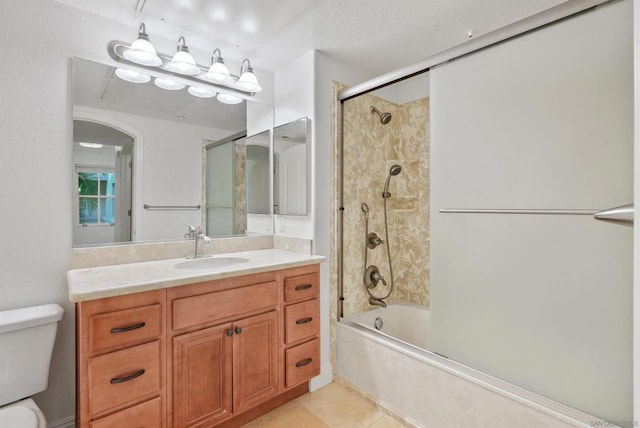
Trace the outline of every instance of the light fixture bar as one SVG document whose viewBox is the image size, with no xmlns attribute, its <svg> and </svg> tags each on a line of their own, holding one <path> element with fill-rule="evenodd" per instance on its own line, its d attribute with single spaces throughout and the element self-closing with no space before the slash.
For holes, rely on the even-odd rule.
<svg viewBox="0 0 640 428">
<path fill-rule="evenodd" d="M 148 70 L 152 76 L 163 76 L 197 83 L 199 85 L 215 88 L 217 92 L 233 94 L 247 100 L 247 96 L 253 96 L 257 93 L 234 85 L 240 76 L 230 75 L 235 81 L 229 85 L 233 86 L 212 82 L 204 77 L 210 68 L 197 64 L 196 65 L 202 72 L 198 75 L 188 75 L 171 72 L 164 67 L 171 62 L 173 56 L 157 52 L 158 57 L 162 59 L 162 64 L 158 66 L 148 66 L 136 63 L 127 59 L 124 55 L 125 51 L 130 48 L 130 44 L 120 41 L 115 40 L 108 43 L 108 52 L 111 58 L 118 63 L 125 64 L 131 67 Z"/>
</svg>

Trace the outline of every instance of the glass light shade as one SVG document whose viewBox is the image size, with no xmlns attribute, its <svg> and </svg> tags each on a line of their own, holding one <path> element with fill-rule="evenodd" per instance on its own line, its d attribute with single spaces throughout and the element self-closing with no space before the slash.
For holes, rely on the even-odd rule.
<svg viewBox="0 0 640 428">
<path fill-rule="evenodd" d="M 166 90 L 179 90 L 183 89 L 186 85 L 169 79 L 157 78 L 154 79 L 154 84 L 159 87 Z"/>
<path fill-rule="evenodd" d="M 155 49 L 149 41 L 143 38 L 137 38 L 131 45 L 129 49 L 125 50 L 123 54 L 126 59 L 139 64 L 150 66 L 157 66 L 162 64 L 162 60 L 157 54 Z"/>
<path fill-rule="evenodd" d="M 238 104 L 242 102 L 243 100 L 242 98 L 232 95 L 229 94 L 219 93 L 217 97 L 218 101 L 219 101 L 225 104 Z"/>
<path fill-rule="evenodd" d="M 240 77 L 237 83 L 237 86 L 248 91 L 253 92 L 259 92 L 263 89 L 259 84 L 257 79 L 253 72 L 249 71 L 245 71 Z"/>
<path fill-rule="evenodd" d="M 209 98 L 214 97 L 217 93 L 217 92 L 209 88 L 202 87 L 198 86 L 191 86 L 188 88 L 188 92 L 192 95 L 196 97 L 203 98 Z"/>
<path fill-rule="evenodd" d="M 125 69 L 121 68 L 117 68 L 115 71 L 116 76 L 126 81 L 134 83 L 148 83 L 152 78 L 148 75 L 132 70 Z"/>
<path fill-rule="evenodd" d="M 173 57 L 170 63 L 166 65 L 166 69 L 173 72 L 181 74 L 190 75 L 196 75 L 201 73 L 200 68 L 196 65 L 195 61 L 189 52 L 183 50 L 179 50 Z"/>
<path fill-rule="evenodd" d="M 232 84 L 233 80 L 228 69 L 224 63 L 220 62 L 214 62 L 210 68 L 205 76 L 206 79 L 213 82 L 228 85 Z"/>
</svg>

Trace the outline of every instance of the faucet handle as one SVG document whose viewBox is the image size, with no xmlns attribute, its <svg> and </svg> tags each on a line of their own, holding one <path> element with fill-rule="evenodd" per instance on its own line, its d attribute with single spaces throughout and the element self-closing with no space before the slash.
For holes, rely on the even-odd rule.
<svg viewBox="0 0 640 428">
<path fill-rule="evenodd" d="M 186 238 L 191 239 L 195 237 L 196 229 L 193 225 L 188 224 L 184 224 L 188 227 L 188 232 L 183 236 Z"/>
</svg>

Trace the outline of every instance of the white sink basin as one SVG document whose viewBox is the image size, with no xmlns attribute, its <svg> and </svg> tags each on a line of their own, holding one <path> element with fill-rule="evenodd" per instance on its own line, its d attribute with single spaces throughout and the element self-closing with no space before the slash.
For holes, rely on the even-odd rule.
<svg viewBox="0 0 640 428">
<path fill-rule="evenodd" d="M 175 267 L 181 269 L 210 269 L 223 268 L 230 267 L 235 265 L 244 263 L 249 262 L 249 259 L 238 257 L 218 257 L 216 258 L 202 258 L 190 260 L 182 262 L 176 264 Z"/>
</svg>

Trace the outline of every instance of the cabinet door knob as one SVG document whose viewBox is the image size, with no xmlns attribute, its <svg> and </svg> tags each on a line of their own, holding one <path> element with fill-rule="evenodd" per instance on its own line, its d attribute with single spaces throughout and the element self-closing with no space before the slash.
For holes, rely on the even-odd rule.
<svg viewBox="0 0 640 428">
<path fill-rule="evenodd" d="M 225 334 L 230 337 L 233 335 L 233 331 L 234 330 L 230 329 L 226 331 Z"/>
<path fill-rule="evenodd" d="M 238 334 L 239 334 L 243 331 L 242 330 L 240 327 L 236 327 L 235 329 L 235 333 Z"/>
<path fill-rule="evenodd" d="M 301 291 L 303 290 L 310 289 L 312 286 L 312 284 L 303 284 L 295 287 L 296 292 L 297 291 Z"/>
<path fill-rule="evenodd" d="M 311 317 L 307 317 L 305 318 L 304 318 L 296 320 L 296 324 L 299 325 L 308 323 L 312 321 L 314 319 Z"/>
<path fill-rule="evenodd" d="M 144 374 L 146 370 L 142 369 L 130 375 L 122 377 L 116 378 L 111 379 L 110 382 L 112 384 L 116 384 L 125 382 L 130 381 Z"/>
<path fill-rule="evenodd" d="M 296 363 L 295 366 L 299 368 L 302 367 L 303 367 L 311 363 L 313 360 L 312 358 L 309 358 L 302 360 Z"/>
<path fill-rule="evenodd" d="M 141 323 L 134 324 L 129 326 L 113 328 L 109 331 L 114 334 L 126 332 L 138 329 L 143 327 L 147 324 L 144 322 L 139 322 Z"/>
</svg>

